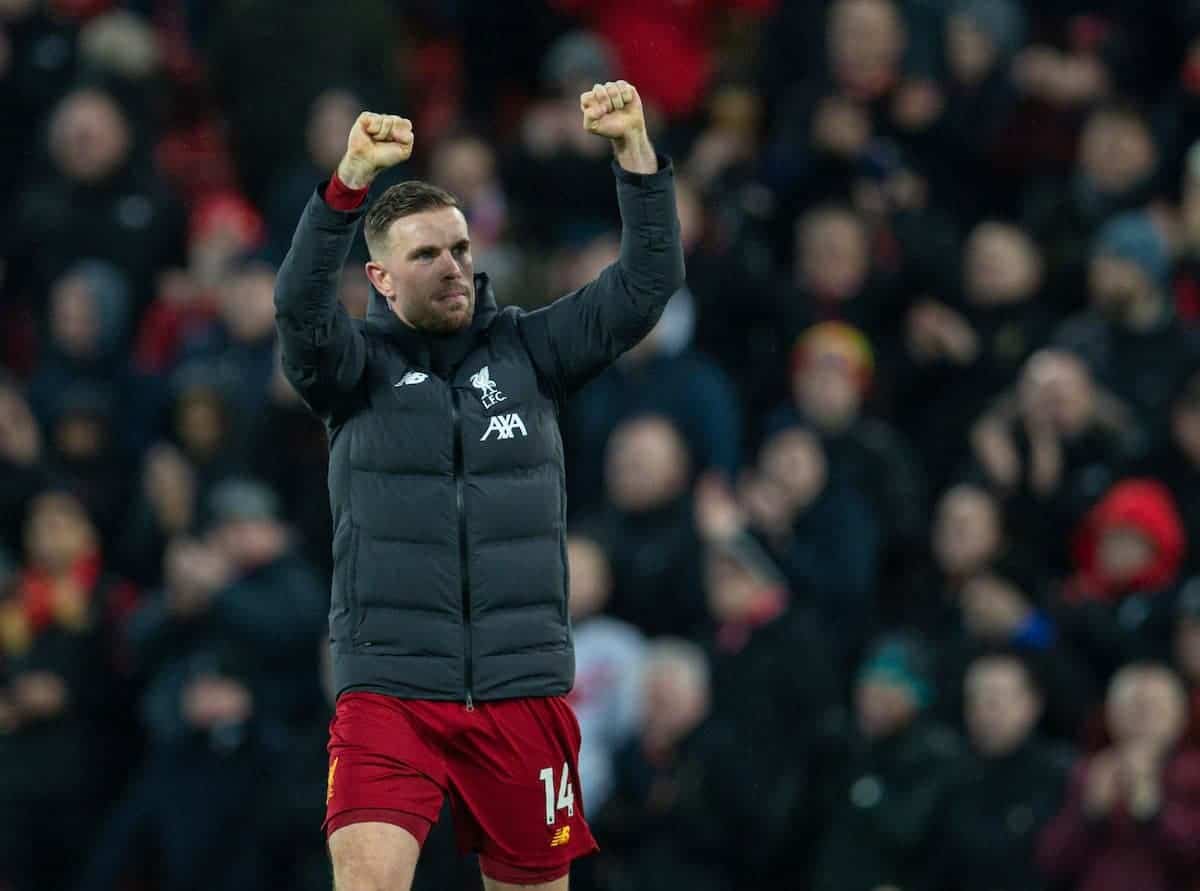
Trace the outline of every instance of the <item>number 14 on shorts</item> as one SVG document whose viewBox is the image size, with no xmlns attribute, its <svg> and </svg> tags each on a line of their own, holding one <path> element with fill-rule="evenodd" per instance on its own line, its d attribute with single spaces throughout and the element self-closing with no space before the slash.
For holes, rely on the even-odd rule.
<svg viewBox="0 0 1200 891">
<path fill-rule="evenodd" d="M 564 763 L 562 768 L 560 781 L 557 787 L 557 802 L 555 796 L 555 780 L 553 768 L 547 767 L 541 770 L 539 776 L 544 786 L 546 810 L 546 825 L 555 825 L 557 811 L 565 809 L 569 817 L 574 817 L 574 791 L 569 775 L 568 763 Z"/>
</svg>

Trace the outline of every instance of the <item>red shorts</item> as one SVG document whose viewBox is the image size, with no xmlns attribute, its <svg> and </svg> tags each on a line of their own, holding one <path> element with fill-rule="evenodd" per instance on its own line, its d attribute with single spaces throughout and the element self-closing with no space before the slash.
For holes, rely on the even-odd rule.
<svg viewBox="0 0 1200 891">
<path fill-rule="evenodd" d="M 330 727 L 327 809 L 324 830 L 328 836 L 344 825 L 370 821 L 388 822 L 405 828 L 423 844 L 449 793 L 459 847 L 479 853 L 482 873 L 495 880 L 517 884 L 546 883 L 567 874 L 571 860 L 598 850 L 585 819 L 577 771 L 581 731 L 570 707 L 563 698 L 524 698 L 477 704 L 470 712 L 463 703 L 400 699 L 376 693 L 348 692 L 339 697 Z"/>
</svg>

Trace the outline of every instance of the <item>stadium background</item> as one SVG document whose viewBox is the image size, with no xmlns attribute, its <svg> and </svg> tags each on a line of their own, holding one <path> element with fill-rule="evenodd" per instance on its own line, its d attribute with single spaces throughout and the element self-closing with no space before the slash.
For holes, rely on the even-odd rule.
<svg viewBox="0 0 1200 891">
<path fill-rule="evenodd" d="M 1169 890 L 1200 888 L 1200 763 L 1195 708 L 1200 656 L 1200 349 L 1200 4 L 1192 0 L 503 0 L 0 0 L 0 887 L 8 891 L 329 888 L 321 825 L 329 703 L 321 648 L 331 559 L 324 434 L 280 377 L 273 339 L 272 277 L 310 190 L 335 166 L 358 110 L 398 112 L 415 120 L 416 153 L 396 175 L 429 178 L 462 197 L 479 267 L 493 275 L 501 300 L 532 307 L 585 281 L 615 256 L 616 208 L 607 144 L 580 131 L 578 92 L 621 76 L 640 87 L 657 147 L 675 157 L 689 279 L 648 341 L 585 390 L 563 417 L 569 456 L 572 578 L 586 807 L 605 852 L 576 867 L 574 889 Z M 417 888 L 477 887 L 443 822 L 424 853 Z M 356 316 L 371 298 L 360 266 L 351 266 L 341 296 Z"/>
</svg>

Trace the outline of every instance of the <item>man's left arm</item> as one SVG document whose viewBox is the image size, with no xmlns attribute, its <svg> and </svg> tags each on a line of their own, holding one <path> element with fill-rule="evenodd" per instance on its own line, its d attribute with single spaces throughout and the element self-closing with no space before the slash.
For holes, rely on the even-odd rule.
<svg viewBox="0 0 1200 891">
<path fill-rule="evenodd" d="M 668 299 L 684 284 L 684 261 L 675 203 L 674 172 L 670 162 L 656 154 L 647 135 L 641 102 L 634 87 L 623 81 L 596 86 L 580 98 L 586 130 L 611 139 L 622 229 L 620 257 L 593 281 L 544 308 L 520 317 L 521 333 L 540 374 L 553 383 L 560 395 L 565 397 L 645 337 L 660 317 Z"/>
</svg>

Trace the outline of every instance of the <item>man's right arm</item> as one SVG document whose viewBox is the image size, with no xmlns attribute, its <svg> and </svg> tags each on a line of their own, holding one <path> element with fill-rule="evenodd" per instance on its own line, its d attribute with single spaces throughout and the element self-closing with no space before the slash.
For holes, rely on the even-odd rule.
<svg viewBox="0 0 1200 891">
<path fill-rule="evenodd" d="M 287 378 L 313 410 L 324 417 L 330 413 L 339 394 L 346 394 L 357 385 L 365 364 L 365 344 L 361 332 L 356 329 L 337 296 L 341 275 L 356 232 L 365 190 L 348 189 L 336 176 L 313 193 L 298 225 L 289 250 L 278 273 L 275 291 L 276 325 L 282 349 L 283 370 Z"/>
<path fill-rule="evenodd" d="M 289 251 L 278 273 L 275 292 L 276 322 L 282 346 L 284 373 L 306 402 L 319 415 L 328 419 L 342 395 L 356 388 L 365 367 L 365 339 L 338 300 L 339 283 L 369 187 L 379 173 L 410 158 L 413 142 L 412 122 L 396 116 L 362 112 L 355 121 L 347 140 L 347 150 L 332 178 L 311 197 L 298 226 Z"/>
</svg>

